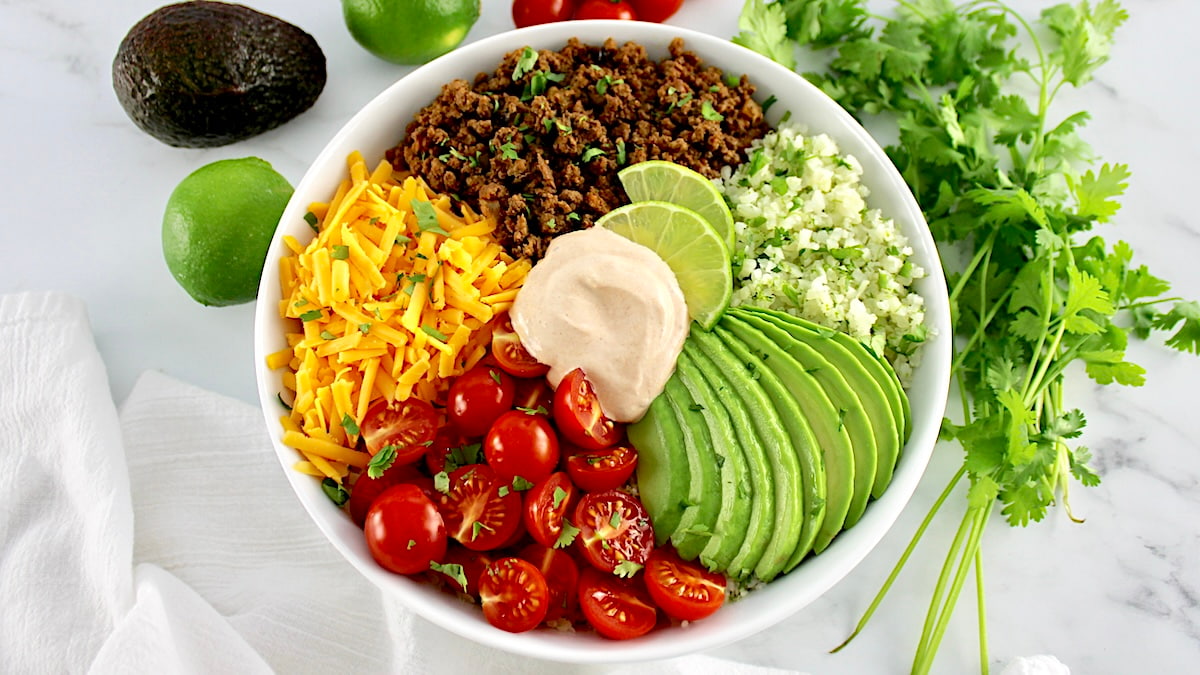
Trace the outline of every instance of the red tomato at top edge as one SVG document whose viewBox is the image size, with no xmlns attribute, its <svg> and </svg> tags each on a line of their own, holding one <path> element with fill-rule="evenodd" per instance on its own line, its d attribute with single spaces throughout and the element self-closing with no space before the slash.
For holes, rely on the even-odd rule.
<svg viewBox="0 0 1200 675">
<path fill-rule="evenodd" d="M 374 455 L 386 447 L 391 447 L 397 453 L 393 464 L 409 464 L 422 457 L 435 436 L 438 428 L 438 415 L 431 404 L 415 397 L 411 397 L 403 401 L 390 402 L 383 398 L 370 406 L 359 425 L 362 437 L 370 454 Z"/>
<path fill-rule="evenodd" d="M 629 444 L 620 444 L 599 450 L 587 450 L 576 448 L 563 451 L 566 456 L 566 470 L 572 481 L 586 492 L 597 492 L 621 487 L 629 480 L 637 466 L 638 456 L 637 451 Z"/>
<path fill-rule="evenodd" d="M 637 14 L 629 3 L 624 1 L 602 0 L 584 0 L 578 7 L 572 17 L 577 20 L 588 19 L 606 19 L 637 20 Z"/>
<path fill-rule="evenodd" d="M 492 426 L 483 440 L 483 450 L 487 463 L 501 480 L 507 482 L 518 476 L 534 484 L 544 481 L 555 469 L 559 461 L 559 446 L 557 436 L 545 416 L 515 410 L 504 413 Z"/>
<path fill-rule="evenodd" d="M 515 390 L 513 378 L 498 367 L 477 365 L 455 379 L 449 389 L 446 407 L 447 418 L 453 426 L 467 436 L 472 437 L 483 436 L 499 416 L 512 408 Z"/>
<path fill-rule="evenodd" d="M 499 480 L 490 467 L 481 463 L 458 468 L 449 475 L 447 491 L 439 496 L 438 508 L 445 522 L 447 534 L 471 550 L 493 550 L 509 542 L 521 524 L 521 496 L 505 481 Z"/>
<path fill-rule="evenodd" d="M 516 27 L 521 28 L 533 25 L 562 21 L 570 19 L 575 9 L 576 0 L 514 0 L 512 8 L 512 16 Z"/>
<path fill-rule="evenodd" d="M 554 396 L 553 417 L 559 432 L 570 442 L 584 449 L 597 450 L 616 444 L 624 436 L 624 425 L 613 421 L 604 415 L 597 397 L 581 368 L 576 368 L 567 374 L 559 383 Z"/>
<path fill-rule="evenodd" d="M 621 490 L 611 490 L 603 492 L 584 494 L 575 510 L 574 524 L 580 531 L 575 541 L 590 564 L 601 571 L 613 573 L 619 564 L 626 562 L 642 565 L 646 562 L 655 543 L 653 528 L 645 508 L 637 498 Z"/>
<path fill-rule="evenodd" d="M 661 22 L 672 16 L 683 5 L 683 0 L 628 0 L 635 10 L 639 20 L 653 22 Z"/>
<path fill-rule="evenodd" d="M 563 522 L 566 517 L 573 517 L 575 507 L 581 492 L 571 481 L 566 473 L 560 471 L 552 474 L 545 480 L 538 483 L 528 491 L 524 499 L 523 520 L 526 530 L 535 541 L 547 547 L 555 547 L 563 531 Z"/>
<path fill-rule="evenodd" d="M 726 597 L 726 578 L 723 574 L 709 571 L 698 562 L 682 560 L 672 546 L 664 546 L 653 550 L 646 564 L 643 574 L 648 591 L 655 604 L 671 617 L 683 621 L 693 621 L 707 617 L 721 607 Z"/>
<path fill-rule="evenodd" d="M 446 529 L 437 508 L 417 485 L 401 484 L 390 488 L 377 498 L 368 512 L 364 525 L 366 541 L 373 558 L 384 568 L 399 574 L 415 574 L 428 570 L 431 561 L 441 560 L 447 551 Z"/>
<path fill-rule="evenodd" d="M 610 639 L 627 639 L 645 635 L 657 625 L 657 611 L 644 586 L 639 579 L 625 579 L 588 567 L 581 570 L 579 584 L 579 601 L 581 610 L 588 621 L 599 634 Z"/>
<path fill-rule="evenodd" d="M 502 558 L 488 566 L 480 580 L 480 600 L 485 617 L 491 625 L 509 632 L 521 632 L 533 629 L 541 623 L 549 609 L 549 589 L 544 576 L 532 563 L 515 557 Z"/>
<path fill-rule="evenodd" d="M 500 367 L 515 377 L 540 377 L 549 371 L 549 366 L 538 362 L 523 345 L 513 326 L 508 312 L 503 312 L 492 320 L 491 356 Z"/>
</svg>

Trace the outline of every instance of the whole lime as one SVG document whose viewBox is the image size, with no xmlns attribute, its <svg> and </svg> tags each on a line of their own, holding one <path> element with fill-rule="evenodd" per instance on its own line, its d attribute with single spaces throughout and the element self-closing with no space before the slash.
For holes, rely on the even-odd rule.
<svg viewBox="0 0 1200 675">
<path fill-rule="evenodd" d="M 461 43 L 480 16 L 480 0 L 342 0 L 343 16 L 350 33 L 359 44 L 377 57 L 398 64 L 422 64 L 450 51 Z"/>
<path fill-rule="evenodd" d="M 162 225 L 162 246 L 168 269 L 183 289 L 203 305 L 224 306 L 248 302 L 256 298 L 266 254 L 283 211 L 293 192 L 292 185 L 267 162 L 256 157 L 215 161 L 198 169 L 178 183 L 168 199 Z"/>
</svg>

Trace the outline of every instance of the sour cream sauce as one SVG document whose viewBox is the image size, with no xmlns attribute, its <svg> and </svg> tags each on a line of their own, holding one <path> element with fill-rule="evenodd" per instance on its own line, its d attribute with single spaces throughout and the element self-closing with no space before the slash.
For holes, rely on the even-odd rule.
<svg viewBox="0 0 1200 675">
<path fill-rule="evenodd" d="M 555 237 L 544 256 L 528 274 L 510 312 L 513 326 L 526 349 L 539 361 L 550 366 L 548 379 L 554 387 L 574 368 L 581 368 L 594 390 L 606 416 L 622 423 L 640 420 L 654 398 L 660 394 L 673 371 L 690 324 L 683 294 L 670 267 L 652 250 L 603 228 L 593 227 Z"/>
</svg>

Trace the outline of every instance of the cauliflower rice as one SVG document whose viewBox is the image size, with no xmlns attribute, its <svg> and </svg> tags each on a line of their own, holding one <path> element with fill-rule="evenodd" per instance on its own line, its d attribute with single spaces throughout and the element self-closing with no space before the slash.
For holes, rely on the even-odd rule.
<svg viewBox="0 0 1200 675">
<path fill-rule="evenodd" d="M 837 144 L 825 133 L 809 137 L 803 127 L 785 122 L 747 149 L 749 161 L 734 169 L 726 167 L 715 183 L 731 205 L 737 241 L 733 251 L 733 293 L 730 305 L 751 305 L 782 310 L 858 338 L 890 361 L 903 385 L 908 385 L 926 335 L 923 298 L 911 288 L 914 281 L 924 276 L 924 270 L 910 260 L 913 250 L 894 222 L 866 205 L 867 187 L 861 183 L 862 167 L 853 156 L 840 154 Z"/>
</svg>

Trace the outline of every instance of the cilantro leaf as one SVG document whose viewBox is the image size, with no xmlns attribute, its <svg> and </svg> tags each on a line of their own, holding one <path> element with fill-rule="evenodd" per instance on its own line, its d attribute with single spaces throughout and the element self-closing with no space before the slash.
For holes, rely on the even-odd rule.
<svg viewBox="0 0 1200 675">
<path fill-rule="evenodd" d="M 789 69 L 794 69 L 796 65 L 794 47 L 787 40 L 787 18 L 780 3 L 767 4 L 762 0 L 748 0 L 740 13 L 738 23 L 739 33 L 732 38 L 733 42 L 763 54 Z"/>
</svg>

